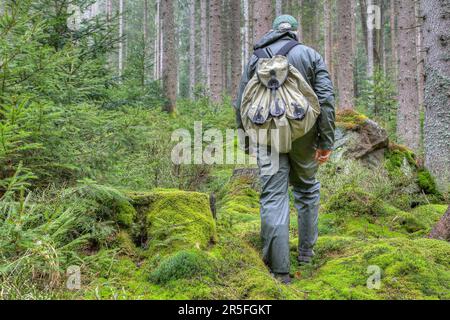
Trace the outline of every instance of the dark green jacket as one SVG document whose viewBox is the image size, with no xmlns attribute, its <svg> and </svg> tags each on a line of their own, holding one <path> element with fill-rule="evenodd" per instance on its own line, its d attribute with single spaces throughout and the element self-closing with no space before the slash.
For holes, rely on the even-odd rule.
<svg viewBox="0 0 450 320">
<path fill-rule="evenodd" d="M 317 148 L 331 151 L 333 147 L 335 136 L 335 119 L 334 94 L 332 82 L 328 71 L 323 59 L 320 54 L 313 49 L 301 44 L 292 49 L 288 55 L 289 62 L 300 72 L 313 89 L 318 97 L 321 108 L 321 114 L 317 122 L 318 132 Z M 270 31 L 255 45 L 254 49 L 265 48 L 272 54 L 276 54 L 283 46 L 286 42 L 293 39 L 297 40 L 296 34 L 290 32 Z M 239 111 L 242 99 L 242 96 L 246 86 L 254 74 L 257 66 L 258 58 L 253 54 L 242 76 L 236 103 L 236 111 L 238 128 L 242 128 L 242 123 Z"/>
</svg>

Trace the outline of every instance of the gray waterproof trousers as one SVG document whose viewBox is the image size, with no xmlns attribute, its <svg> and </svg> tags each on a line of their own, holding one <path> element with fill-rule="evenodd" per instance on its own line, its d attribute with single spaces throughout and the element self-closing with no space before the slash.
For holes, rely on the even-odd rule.
<svg viewBox="0 0 450 320">
<path fill-rule="evenodd" d="M 315 149 L 317 137 L 317 132 L 314 128 L 305 136 L 293 142 L 292 151 L 288 154 L 280 154 L 278 170 L 272 170 L 271 174 L 267 175 L 268 168 L 272 166 L 270 153 L 258 154 L 258 163 L 260 170 L 260 177 L 262 188 L 260 199 L 261 229 L 261 237 L 263 244 L 263 259 L 272 272 L 282 274 L 290 272 L 290 254 L 289 235 L 290 215 L 288 185 L 292 184 L 295 204 L 298 214 L 298 229 L 299 237 L 298 250 L 299 255 L 309 257 L 313 255 L 313 249 L 318 237 L 318 215 L 320 196 L 320 184 L 315 177 L 319 165 L 315 160 Z"/>
</svg>

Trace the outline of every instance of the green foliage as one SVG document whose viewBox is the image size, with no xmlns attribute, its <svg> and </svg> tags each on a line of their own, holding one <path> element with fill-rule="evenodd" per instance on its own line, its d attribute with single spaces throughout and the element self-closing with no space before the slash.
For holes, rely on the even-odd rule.
<svg viewBox="0 0 450 320">
<path fill-rule="evenodd" d="M 390 75 L 386 75 L 380 70 L 376 70 L 373 79 L 363 81 L 361 86 L 359 86 L 359 95 L 357 102 L 358 110 L 362 110 L 363 112 L 386 128 L 391 138 L 395 137 L 397 104 L 396 97 L 396 91 L 395 82 Z"/>
<path fill-rule="evenodd" d="M 160 264 L 150 275 L 150 280 L 161 285 L 173 280 L 186 279 L 190 279 L 201 276 L 213 276 L 213 269 L 211 265 L 211 260 L 202 251 L 196 250 L 190 250 L 186 251 L 180 251 L 175 254 L 164 259 Z"/>
</svg>

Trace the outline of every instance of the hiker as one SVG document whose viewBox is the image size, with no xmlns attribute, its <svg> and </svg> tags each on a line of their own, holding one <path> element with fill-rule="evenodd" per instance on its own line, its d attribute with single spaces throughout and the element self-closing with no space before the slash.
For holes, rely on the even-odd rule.
<svg viewBox="0 0 450 320">
<path fill-rule="evenodd" d="M 244 123 L 249 122 L 256 127 L 270 118 L 276 123 L 277 116 L 272 109 L 264 114 L 264 106 L 259 110 L 248 111 L 244 119 L 242 113 L 243 101 L 251 101 L 254 97 L 245 97 L 245 92 L 258 92 L 249 90 L 249 85 L 260 86 L 261 79 L 255 75 L 261 68 L 258 64 L 279 55 L 285 55 L 289 64 L 294 67 L 293 73 L 301 73 L 296 77 L 305 79 L 305 86 L 315 93 L 310 100 L 312 107 L 317 100 L 316 118 L 311 110 L 307 113 L 314 122 L 303 136 L 290 142 L 288 152 L 279 154 L 279 169 L 270 175 L 261 174 L 262 170 L 270 166 L 270 153 L 262 154 L 258 153 L 258 162 L 262 191 L 260 196 L 261 232 L 264 260 L 276 278 L 286 285 L 290 283 L 289 208 L 288 183 L 293 186 L 295 206 L 298 212 L 298 230 L 299 234 L 298 253 L 298 264 L 310 263 L 314 254 L 313 249 L 318 237 L 318 215 L 320 195 L 320 184 L 316 179 L 316 173 L 319 165 L 327 162 L 332 152 L 334 142 L 335 116 L 333 86 L 322 56 L 314 50 L 298 42 L 297 31 L 299 24 L 293 16 L 283 15 L 276 18 L 273 24 L 273 29 L 263 36 L 254 47 L 254 53 L 245 69 L 241 81 L 236 106 L 237 123 L 239 128 L 245 129 Z M 275 84 L 279 84 L 274 72 L 270 72 Z M 276 98 L 274 104 L 279 109 L 279 101 L 284 100 Z M 285 105 L 286 111 L 292 105 L 296 107 L 295 103 Z M 249 119 L 251 111 L 255 119 Z M 304 116 L 305 110 L 300 113 Z"/>
</svg>

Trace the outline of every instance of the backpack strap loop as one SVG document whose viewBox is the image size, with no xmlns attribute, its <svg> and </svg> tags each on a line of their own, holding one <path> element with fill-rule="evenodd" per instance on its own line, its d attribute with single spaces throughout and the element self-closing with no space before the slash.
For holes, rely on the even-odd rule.
<svg viewBox="0 0 450 320">
<path fill-rule="evenodd" d="M 292 49 L 298 45 L 300 45 L 300 43 L 296 41 L 292 40 L 290 41 L 288 41 L 277 53 L 277 55 L 283 56 L 287 56 Z"/>
</svg>

